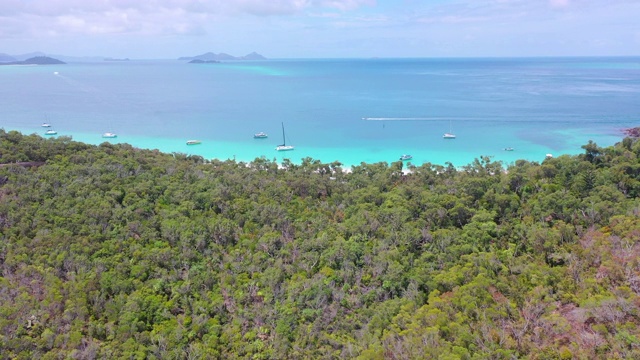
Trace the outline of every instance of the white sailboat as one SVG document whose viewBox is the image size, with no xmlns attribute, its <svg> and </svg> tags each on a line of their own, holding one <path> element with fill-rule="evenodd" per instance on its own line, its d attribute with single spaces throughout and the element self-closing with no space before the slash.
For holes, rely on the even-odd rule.
<svg viewBox="0 0 640 360">
<path fill-rule="evenodd" d="M 117 134 L 111 131 L 108 131 L 102 134 L 102 138 L 117 138 Z M 111 130 L 112 126 L 111 121 L 109 123 L 109 130 Z"/>
<path fill-rule="evenodd" d="M 456 135 L 452 133 L 451 128 L 451 120 L 450 122 L 450 127 L 449 132 L 445 133 L 443 136 L 444 139 L 455 139 L 456 137 Z"/>
<path fill-rule="evenodd" d="M 294 146 L 290 145 L 286 145 L 286 140 L 284 126 L 282 122 L 283 141 L 283 144 L 277 146 L 276 149 L 278 151 L 285 151 L 294 150 Z"/>
<path fill-rule="evenodd" d="M 108 130 L 110 131 L 107 131 L 102 134 L 102 138 L 116 138 L 118 137 L 117 133 L 116 133 L 112 131 L 113 127 L 113 121 L 110 119 L 108 122 Z"/>
<path fill-rule="evenodd" d="M 48 121 L 48 116 L 45 115 L 47 121 L 43 122 L 41 126 L 41 127 L 46 128 L 50 128 L 51 126 L 51 125 Z"/>
<path fill-rule="evenodd" d="M 117 134 L 111 131 L 107 131 L 102 134 L 102 138 L 117 138 Z M 113 125 L 109 124 L 109 127 L 112 128 L 112 126 Z"/>
</svg>

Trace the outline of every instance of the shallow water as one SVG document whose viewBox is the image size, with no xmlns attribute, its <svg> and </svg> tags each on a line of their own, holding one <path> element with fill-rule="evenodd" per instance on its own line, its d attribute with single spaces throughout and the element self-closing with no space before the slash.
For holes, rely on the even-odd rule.
<svg viewBox="0 0 640 360">
<path fill-rule="evenodd" d="M 329 60 L 271 60 L 199 65 L 170 60 L 78 63 L 50 66 L 0 66 L 0 126 L 7 130 L 15 129 L 27 133 L 45 133 L 40 123 L 49 122 L 58 133 L 86 143 L 126 142 L 138 147 L 201 155 L 205 157 L 249 161 L 262 156 L 280 161 L 286 157 L 297 163 L 306 156 L 326 162 L 339 161 L 346 165 L 398 160 L 401 154 L 413 154 L 413 164 L 428 162 L 461 166 L 480 156 L 491 156 L 508 164 L 518 159 L 542 161 L 547 153 L 556 155 L 581 153 L 581 146 L 592 140 L 602 146 L 612 145 L 623 137 L 622 129 L 638 125 L 640 118 L 640 58 L 536 58 L 532 59 L 351 59 Z M 286 142 L 297 147 L 294 151 L 277 152 L 274 147 L 282 142 L 282 122 L 286 130 Z M 100 134 L 108 131 L 118 133 L 117 139 L 103 139 Z M 458 138 L 444 141 L 442 134 L 451 130 Z M 268 133 L 268 139 L 254 139 L 253 134 L 260 131 Z M 202 145 L 186 146 L 188 139 L 202 139 Z"/>
</svg>

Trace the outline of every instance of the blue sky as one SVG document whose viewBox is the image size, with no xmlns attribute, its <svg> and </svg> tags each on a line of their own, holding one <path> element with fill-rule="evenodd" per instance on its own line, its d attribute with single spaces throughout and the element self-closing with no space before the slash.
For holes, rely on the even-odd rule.
<svg viewBox="0 0 640 360">
<path fill-rule="evenodd" d="M 90 55 L 137 58 L 174 58 L 211 51 L 242 55 L 255 51 L 271 58 L 411 57 L 555 56 L 640 55 L 640 0 L 210 0 L 0 0 L 0 53 L 19 54 L 35 51 L 76 56 Z"/>
</svg>

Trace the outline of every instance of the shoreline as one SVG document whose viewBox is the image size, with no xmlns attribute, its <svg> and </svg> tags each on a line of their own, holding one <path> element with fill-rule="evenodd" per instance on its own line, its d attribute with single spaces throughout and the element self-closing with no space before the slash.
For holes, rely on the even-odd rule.
<svg viewBox="0 0 640 360">
<path fill-rule="evenodd" d="M 207 159 L 250 161 L 261 157 L 281 163 L 285 158 L 297 164 L 307 157 L 326 163 L 338 161 L 346 166 L 398 161 L 403 154 L 413 155 L 410 163 L 463 166 L 486 155 L 508 166 L 518 160 L 541 162 L 547 155 L 580 154 L 590 139 L 602 147 L 621 141 L 625 129 L 638 125 L 637 101 L 640 97 L 640 84 L 626 73 L 636 70 L 626 62 L 580 61 L 573 63 L 546 61 L 504 61 L 509 65 L 507 74 L 502 63 L 467 61 L 462 62 L 389 60 L 374 64 L 360 61 L 286 61 L 269 61 L 229 64 L 219 67 L 195 67 L 177 62 L 151 61 L 141 64 L 99 61 L 94 63 L 65 65 L 64 70 L 39 67 L 3 72 L 10 87 L 4 88 L 3 128 L 43 136 L 42 121 L 50 123 L 59 136 L 70 136 L 73 140 L 95 145 L 105 142 L 130 144 L 134 147 L 202 156 Z M 284 153 L 275 151 L 275 147 L 282 143 L 281 122 L 286 126 L 287 143 L 296 146 L 295 151 Z M 551 76 L 541 78 L 531 67 L 546 69 Z M 255 140 L 252 136 L 259 131 L 270 135 L 269 139 Z M 188 147 L 185 142 L 190 139 L 202 140 L 201 146 Z M 105 131 L 119 134 L 117 139 L 101 138 Z M 457 139 L 443 140 L 442 135 L 452 130 Z M 609 83 L 611 78 L 622 79 L 613 89 Z M 362 118 L 387 120 L 365 122 Z"/>
<path fill-rule="evenodd" d="M 623 134 L 624 133 L 626 137 L 639 138 L 640 138 L 640 127 L 635 127 L 633 128 L 628 128 L 623 130 Z"/>
<path fill-rule="evenodd" d="M 135 148 L 150 150 L 155 150 L 168 154 L 180 154 L 200 156 L 209 161 L 215 160 L 222 161 L 232 160 L 238 162 L 250 163 L 258 159 L 265 159 L 269 161 L 274 161 L 280 166 L 286 160 L 297 165 L 301 164 L 306 157 L 319 161 L 324 164 L 338 162 L 343 171 L 351 171 L 352 167 L 367 164 L 386 163 L 387 165 L 400 161 L 399 155 L 395 157 L 373 154 L 369 154 L 358 162 L 336 156 L 341 154 L 353 153 L 352 149 L 307 149 L 282 152 L 277 152 L 272 144 L 262 141 L 252 140 L 241 143 L 226 143 L 215 141 L 204 141 L 196 146 L 186 144 L 187 140 L 181 141 L 175 138 L 133 137 L 119 136 L 115 138 L 102 138 L 101 134 L 73 133 L 60 132 L 54 136 L 44 136 L 40 132 L 22 128 L 11 128 L 7 129 L 3 127 L 4 131 L 17 131 L 26 136 L 31 135 L 36 135 L 46 139 L 50 138 L 69 137 L 71 140 L 97 146 L 103 143 L 120 144 L 127 144 Z M 408 166 L 414 166 L 418 167 L 427 163 L 444 166 L 450 163 L 459 168 L 470 164 L 476 159 L 486 156 L 495 162 L 500 161 L 506 167 L 518 160 L 523 160 L 541 163 L 547 158 L 547 154 L 551 154 L 555 157 L 563 155 L 576 155 L 583 151 L 582 147 L 586 142 L 569 151 L 555 152 L 541 152 L 537 158 L 533 158 L 517 151 L 506 151 L 503 147 L 500 154 L 510 156 L 507 160 L 493 155 L 466 155 L 466 161 L 458 154 L 439 153 L 431 157 L 422 155 L 416 156 L 410 161 L 403 162 L 402 173 L 408 173 Z M 610 144 L 603 144 L 596 142 L 601 147 L 613 145 L 626 137 L 640 137 L 640 127 L 619 129 L 615 131 L 621 135 L 617 140 Z M 459 140 L 449 140 L 445 143 L 449 144 Z M 246 144 L 254 145 L 249 148 Z M 224 148 L 227 152 L 219 151 Z"/>
<path fill-rule="evenodd" d="M 202 143 L 197 145 L 186 145 L 187 139 L 181 139 L 161 137 L 129 136 L 118 133 L 118 138 L 102 138 L 101 133 L 69 132 L 58 130 L 58 134 L 53 136 L 44 136 L 42 130 L 4 127 L 5 131 L 15 130 L 25 135 L 34 134 L 44 138 L 69 137 L 74 141 L 95 145 L 106 143 L 116 144 L 123 143 L 142 149 L 157 150 L 168 154 L 175 153 L 200 156 L 209 160 L 214 159 L 222 161 L 229 160 L 248 163 L 261 158 L 276 161 L 279 165 L 286 159 L 298 165 L 307 157 L 325 163 L 340 162 L 343 168 L 349 168 L 363 164 L 385 163 L 390 164 L 400 160 L 400 156 L 404 153 L 413 154 L 413 160 L 403 163 L 405 168 L 409 163 L 417 167 L 425 163 L 445 166 L 450 162 L 456 167 L 464 166 L 483 156 L 489 156 L 494 161 L 502 161 L 505 166 L 518 160 L 543 161 L 549 149 L 538 147 L 537 156 L 530 156 L 534 152 L 524 150 L 506 151 L 501 147 L 495 149 L 493 154 L 463 150 L 464 140 L 440 140 L 443 148 L 439 151 L 427 149 L 410 149 L 376 148 L 374 142 L 370 147 L 350 148 L 345 147 L 317 148 L 295 144 L 296 150 L 280 152 L 275 150 L 277 140 L 269 141 L 249 139 L 239 142 L 219 141 L 201 138 Z M 579 146 L 572 151 L 563 153 L 576 153 L 582 150 Z M 553 155 L 561 155 L 556 150 Z"/>
</svg>

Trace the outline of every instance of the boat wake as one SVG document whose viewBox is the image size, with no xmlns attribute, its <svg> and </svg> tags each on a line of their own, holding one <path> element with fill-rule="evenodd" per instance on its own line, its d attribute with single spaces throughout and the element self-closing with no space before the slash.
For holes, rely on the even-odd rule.
<svg viewBox="0 0 640 360">
<path fill-rule="evenodd" d="M 362 120 L 369 121 L 434 121 L 451 120 L 454 118 L 434 117 L 363 117 Z"/>
<path fill-rule="evenodd" d="M 494 117 L 459 117 L 455 118 L 451 117 L 362 117 L 361 119 L 365 121 L 444 121 L 488 122 L 511 123 L 549 123 L 560 124 L 564 123 L 569 124 L 573 123 L 578 120 L 583 121 L 587 121 L 592 124 L 599 124 L 620 123 L 620 118 L 585 118 L 584 116 L 567 114 L 560 114 L 556 115 L 547 115 L 538 117 L 534 116 L 514 116 L 502 117 L 498 116 Z"/>
</svg>

